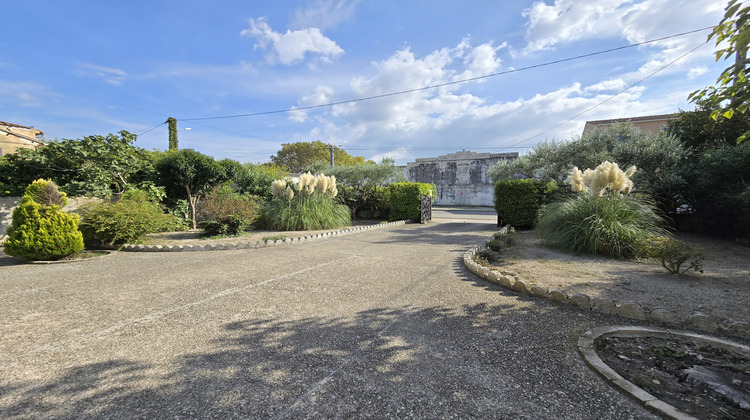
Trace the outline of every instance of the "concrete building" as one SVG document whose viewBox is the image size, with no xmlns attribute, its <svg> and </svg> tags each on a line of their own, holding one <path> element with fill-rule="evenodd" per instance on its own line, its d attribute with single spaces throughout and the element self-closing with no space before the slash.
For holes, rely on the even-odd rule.
<svg viewBox="0 0 750 420">
<path fill-rule="evenodd" d="M 662 130 L 664 126 L 669 120 L 677 117 L 677 114 L 661 114 L 663 115 L 644 116 L 640 117 L 622 118 L 605 120 L 587 121 L 584 126 L 583 135 L 600 127 L 605 127 L 620 123 L 631 123 L 635 128 L 647 133 L 655 134 L 659 134 Z"/>
<path fill-rule="evenodd" d="M 44 141 L 39 138 L 43 135 L 43 132 L 34 128 L 7 122 L 0 121 L 0 156 L 7 154 L 14 153 L 19 149 L 24 148 L 36 149 L 36 148 L 45 145 Z"/>
<path fill-rule="evenodd" d="M 432 158 L 421 158 L 406 165 L 405 172 L 406 178 L 412 182 L 420 182 L 436 184 L 438 195 L 434 203 L 438 205 L 465 205 L 492 206 L 494 197 L 494 187 L 486 172 L 501 160 L 512 160 L 518 157 L 517 152 L 496 154 L 488 153 L 477 153 L 469 151 L 463 151 Z"/>
</svg>

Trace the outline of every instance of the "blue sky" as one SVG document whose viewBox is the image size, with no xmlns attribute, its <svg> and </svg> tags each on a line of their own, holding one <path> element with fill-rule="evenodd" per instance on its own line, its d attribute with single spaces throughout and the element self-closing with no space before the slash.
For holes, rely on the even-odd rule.
<svg viewBox="0 0 750 420">
<path fill-rule="evenodd" d="M 227 157 L 244 162 L 266 162 L 284 143 L 317 140 L 343 147 L 351 154 L 377 160 L 388 155 L 400 164 L 462 150 L 481 152 L 521 152 L 546 139 L 570 139 L 580 134 L 586 120 L 631 117 L 694 109 L 685 99 L 691 91 L 713 84 L 727 63 L 713 61 L 713 41 L 688 54 L 706 40 L 709 30 L 587 58 L 399 95 L 307 110 L 300 108 L 427 87 L 523 68 L 712 26 L 722 19 L 724 0 L 561 0 L 455 1 L 387 0 L 231 1 L 164 0 L 98 1 L 3 0 L 3 30 L 0 39 L 0 120 L 41 128 L 48 140 L 127 131 L 140 134 L 136 145 L 149 149 L 168 148 L 167 117 L 178 118 L 180 148 L 192 148 L 217 158 Z M 292 110 L 264 115 L 194 120 L 207 118 Z M 612 96 L 649 75 L 645 81 L 618 95 Z"/>
</svg>

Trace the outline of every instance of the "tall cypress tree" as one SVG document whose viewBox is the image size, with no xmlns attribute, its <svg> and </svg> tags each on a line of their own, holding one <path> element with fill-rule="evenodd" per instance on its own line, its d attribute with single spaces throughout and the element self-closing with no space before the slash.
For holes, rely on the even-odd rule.
<svg viewBox="0 0 750 420">
<path fill-rule="evenodd" d="M 169 150 L 178 150 L 177 126 L 177 121 L 175 118 L 169 117 L 167 121 L 169 125 Z"/>
</svg>

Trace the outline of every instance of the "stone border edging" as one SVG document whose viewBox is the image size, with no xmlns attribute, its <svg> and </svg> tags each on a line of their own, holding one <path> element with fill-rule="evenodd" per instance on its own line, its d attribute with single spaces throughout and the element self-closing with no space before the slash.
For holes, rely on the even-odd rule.
<svg viewBox="0 0 750 420">
<path fill-rule="evenodd" d="M 627 318 L 653 322 L 670 327 L 691 328 L 710 333 L 722 333 L 745 338 L 750 338 L 750 322 L 731 320 L 718 320 L 701 312 L 695 312 L 687 318 L 681 318 L 675 313 L 664 308 L 647 308 L 635 302 L 629 301 L 622 302 L 612 299 L 594 298 L 582 293 L 577 293 L 569 296 L 563 289 L 555 289 L 551 290 L 547 287 L 531 283 L 522 279 L 516 272 L 508 272 L 502 273 L 482 266 L 473 260 L 474 255 L 485 246 L 477 245 L 466 252 L 463 257 L 464 266 L 478 277 L 492 283 L 516 292 L 546 299 L 556 302 L 569 304 L 588 310 L 592 310 L 603 313 L 617 315 Z M 510 229 L 510 224 L 499 230 L 507 234 Z"/>
<path fill-rule="evenodd" d="M 283 245 L 297 244 L 327 238 L 344 235 L 396 225 L 401 225 L 409 222 L 403 220 L 372 225 L 354 227 L 340 230 L 292 238 L 280 239 L 276 240 L 237 242 L 230 242 L 214 244 L 198 245 L 143 245 L 125 244 L 119 250 L 129 252 L 183 252 L 206 251 L 250 249 L 272 247 Z"/>
<path fill-rule="evenodd" d="M 596 352 L 594 345 L 595 340 L 603 336 L 624 337 L 647 337 L 670 338 L 677 336 L 750 355 L 750 347 L 729 341 L 707 336 L 689 333 L 677 332 L 665 329 L 634 327 L 621 327 L 599 327 L 585 333 L 579 338 L 577 346 L 579 352 L 589 366 L 604 378 L 607 382 L 638 401 L 649 410 L 671 419 L 682 420 L 695 420 L 697 419 L 660 400 L 625 379 L 605 363 Z"/>
</svg>

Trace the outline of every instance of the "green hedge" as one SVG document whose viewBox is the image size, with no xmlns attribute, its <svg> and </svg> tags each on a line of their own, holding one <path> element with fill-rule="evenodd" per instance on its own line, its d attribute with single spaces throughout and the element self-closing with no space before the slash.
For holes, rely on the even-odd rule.
<svg viewBox="0 0 750 420">
<path fill-rule="evenodd" d="M 531 228 L 533 227 L 543 200 L 544 186 L 537 181 L 532 179 L 519 179 L 517 180 L 503 180 L 496 182 L 494 190 L 494 202 L 496 211 L 502 224 L 509 224 L 516 228 Z"/>
<path fill-rule="evenodd" d="M 432 184 L 425 183 L 405 182 L 391 184 L 387 188 L 388 201 L 390 205 L 389 216 L 389 220 L 393 221 L 398 220 L 420 220 L 421 216 L 421 196 L 426 195 L 430 196 L 433 202 L 437 195 L 436 187 Z"/>
</svg>

